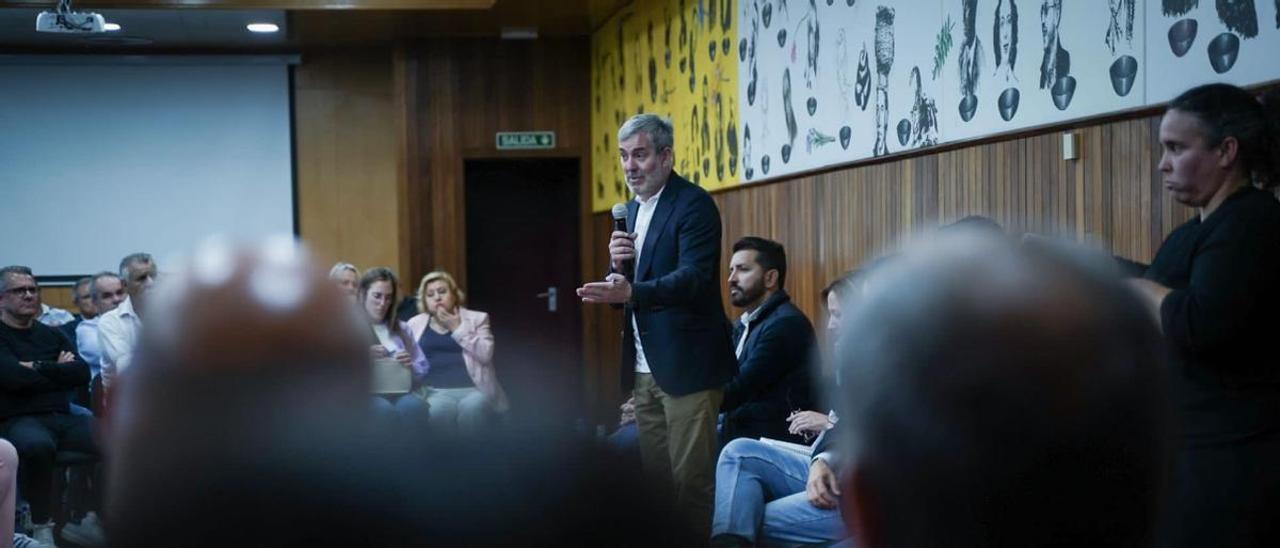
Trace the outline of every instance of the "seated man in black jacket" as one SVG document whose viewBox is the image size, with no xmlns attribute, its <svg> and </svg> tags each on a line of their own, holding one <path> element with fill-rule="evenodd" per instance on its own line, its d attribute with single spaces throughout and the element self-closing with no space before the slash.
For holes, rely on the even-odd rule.
<svg viewBox="0 0 1280 548">
<path fill-rule="evenodd" d="M 56 330 L 35 321 L 41 310 L 39 289 L 29 267 L 10 266 L 0 269 L 0 395 L 0 436 L 10 441 L 20 454 L 19 489 L 30 504 L 35 538 L 47 543 L 52 541 L 50 486 L 53 478 L 55 453 L 59 450 L 97 453 L 91 434 L 93 418 L 70 414 L 69 404 L 73 391 L 89 382 L 89 367 L 77 354 L 72 342 Z"/>
<path fill-rule="evenodd" d="M 787 270 L 785 251 L 782 244 L 758 237 L 744 237 L 734 244 L 728 280 L 731 304 L 745 311 L 735 325 L 733 338 L 738 366 L 737 374 L 724 386 L 724 399 L 720 410 L 725 413 L 721 436 L 722 445 L 738 437 L 767 437 L 796 442 L 805 441 L 788 432 L 787 418 L 794 410 L 809 409 L 812 403 L 811 369 L 816 341 L 812 325 L 802 312 L 792 304 L 789 296 L 783 288 Z"/>
</svg>

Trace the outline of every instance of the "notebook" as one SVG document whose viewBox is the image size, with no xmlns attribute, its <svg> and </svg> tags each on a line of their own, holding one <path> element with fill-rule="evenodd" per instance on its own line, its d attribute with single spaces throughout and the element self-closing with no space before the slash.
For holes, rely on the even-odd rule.
<svg viewBox="0 0 1280 548">
<path fill-rule="evenodd" d="M 394 395 L 404 394 L 410 391 L 412 383 L 412 374 L 410 370 L 402 365 L 394 359 L 388 358 L 381 358 L 373 361 L 372 372 L 372 390 L 373 394 Z"/>
</svg>

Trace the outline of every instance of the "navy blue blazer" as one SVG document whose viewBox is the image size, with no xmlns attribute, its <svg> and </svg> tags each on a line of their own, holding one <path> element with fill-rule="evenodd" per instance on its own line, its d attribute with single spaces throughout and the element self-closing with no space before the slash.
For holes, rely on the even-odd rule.
<svg viewBox="0 0 1280 548">
<path fill-rule="evenodd" d="M 632 284 L 632 301 L 625 307 L 622 356 L 620 373 L 623 388 L 628 391 L 634 386 L 635 348 L 632 320 L 634 316 L 649 367 L 658 386 L 669 395 L 680 396 L 722 386 L 733 377 L 735 360 L 720 293 L 721 218 L 717 206 L 706 191 L 673 172 L 663 190 L 649 225 Z M 633 231 L 639 205 L 634 199 L 628 203 L 628 228 Z"/>
<path fill-rule="evenodd" d="M 748 331 L 741 356 L 737 360 L 737 373 L 725 387 L 721 411 L 727 413 L 721 437 L 724 442 L 741 437 L 757 438 L 764 437 L 801 443 L 803 439 L 788 432 L 787 416 L 793 411 L 813 409 L 812 367 L 815 363 L 816 338 L 810 320 L 793 304 L 785 290 L 779 290 L 764 301 Z M 740 322 L 735 324 L 733 340 L 741 336 L 742 328 Z"/>
</svg>

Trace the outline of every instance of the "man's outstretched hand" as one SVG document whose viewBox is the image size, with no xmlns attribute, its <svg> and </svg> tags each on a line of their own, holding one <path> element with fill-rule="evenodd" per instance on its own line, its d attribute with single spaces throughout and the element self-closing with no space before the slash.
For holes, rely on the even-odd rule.
<svg viewBox="0 0 1280 548">
<path fill-rule="evenodd" d="M 596 303 L 619 304 L 627 302 L 631 296 L 631 285 L 623 275 L 616 273 L 608 274 L 604 282 L 594 282 L 588 283 L 576 290 L 577 295 L 581 298 L 583 303 Z"/>
</svg>

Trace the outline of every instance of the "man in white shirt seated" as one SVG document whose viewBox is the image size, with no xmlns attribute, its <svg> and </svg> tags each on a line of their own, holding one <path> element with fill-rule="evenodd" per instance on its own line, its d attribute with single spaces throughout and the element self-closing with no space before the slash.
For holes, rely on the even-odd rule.
<svg viewBox="0 0 1280 548">
<path fill-rule="evenodd" d="M 65 310 L 47 305 L 42 303 L 40 306 L 40 314 L 36 319 L 38 322 L 50 327 L 59 327 L 75 320 L 75 316 Z"/>
<path fill-rule="evenodd" d="M 96 317 L 99 313 L 93 305 L 90 296 L 91 277 L 84 277 L 77 281 L 73 289 L 72 298 L 75 305 L 79 309 L 79 313 L 73 315 L 73 320 L 58 327 L 71 340 L 73 345 L 77 342 L 76 333 L 78 326 L 82 321 Z"/>
<path fill-rule="evenodd" d="M 155 262 L 148 253 L 134 253 L 122 259 L 119 269 L 128 297 L 113 310 L 101 317 L 98 327 L 101 350 L 101 378 L 106 398 L 109 398 L 113 380 L 130 365 L 136 340 L 142 325 L 141 317 L 144 313 L 147 295 L 153 286 L 158 270 Z"/>
<path fill-rule="evenodd" d="M 92 276 L 89 288 L 89 295 L 93 306 L 98 311 L 98 315 L 92 318 L 86 318 L 77 325 L 75 338 L 78 352 L 91 369 L 91 377 L 100 380 L 102 354 L 100 342 L 99 325 L 102 316 L 117 308 L 127 297 L 123 278 L 112 272 L 104 271 Z"/>
</svg>

